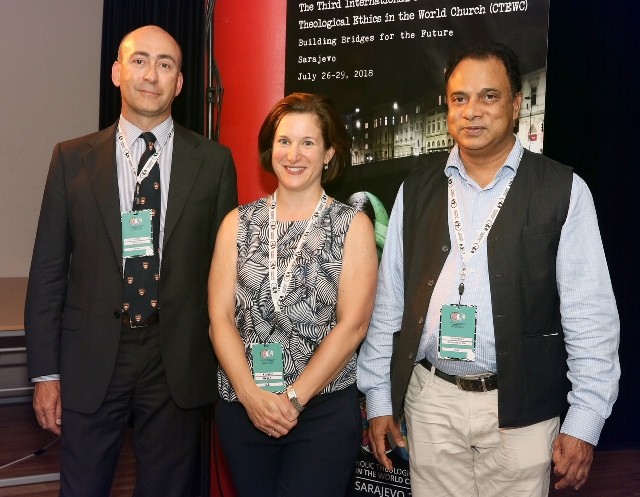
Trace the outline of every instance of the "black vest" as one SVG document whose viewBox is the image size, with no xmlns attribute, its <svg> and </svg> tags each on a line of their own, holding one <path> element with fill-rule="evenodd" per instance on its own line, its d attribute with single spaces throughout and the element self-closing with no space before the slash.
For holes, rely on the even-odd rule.
<svg viewBox="0 0 640 497">
<path fill-rule="evenodd" d="M 562 228 L 567 216 L 572 184 L 572 169 L 542 156 L 525 150 L 515 178 L 502 208 L 487 238 L 487 252 L 499 381 L 499 422 L 501 427 L 525 426 L 563 414 L 568 406 L 566 398 L 570 385 L 566 375 L 568 367 L 562 328 L 556 279 L 556 256 Z M 402 413 L 404 399 L 416 356 L 431 296 L 451 246 L 447 217 L 447 186 L 444 163 L 413 170 L 404 181 L 404 221 L 403 230 L 405 303 L 401 330 L 394 334 L 391 376 L 393 413 L 396 418 Z"/>
</svg>

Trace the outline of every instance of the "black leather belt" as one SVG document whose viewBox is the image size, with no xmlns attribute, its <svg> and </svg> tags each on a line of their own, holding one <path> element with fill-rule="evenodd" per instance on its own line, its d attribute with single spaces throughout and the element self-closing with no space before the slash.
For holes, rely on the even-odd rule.
<svg viewBox="0 0 640 497">
<path fill-rule="evenodd" d="M 493 373 L 489 373 L 477 375 L 457 376 L 448 374 L 436 368 L 435 371 L 436 376 L 448 382 L 456 385 L 462 390 L 476 392 L 485 392 L 497 389 L 498 387 L 498 383 L 497 374 Z M 432 368 L 432 364 L 425 358 L 418 363 L 430 372 Z"/>
<path fill-rule="evenodd" d="M 132 321 L 130 317 L 126 312 L 121 315 L 121 321 L 122 325 L 127 327 L 134 328 L 140 328 L 150 326 L 159 323 L 159 312 L 155 312 L 149 316 L 144 322 L 139 323 Z"/>
</svg>

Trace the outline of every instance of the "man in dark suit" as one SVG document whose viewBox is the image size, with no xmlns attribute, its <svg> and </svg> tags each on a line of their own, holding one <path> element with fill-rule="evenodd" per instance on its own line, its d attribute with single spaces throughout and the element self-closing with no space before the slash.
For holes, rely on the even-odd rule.
<svg viewBox="0 0 640 497">
<path fill-rule="evenodd" d="M 198 465 L 203 407 L 213 402 L 216 395 L 216 361 L 208 338 L 207 279 L 216 233 L 221 219 L 237 204 L 236 175 L 230 151 L 172 122 L 170 105 L 182 89 L 181 51 L 176 41 L 160 27 L 146 26 L 129 33 L 121 42 L 111 78 L 122 94 L 121 119 L 110 128 L 55 146 L 45 189 L 31 267 L 25 313 L 29 375 L 35 383 L 34 408 L 40 426 L 62 436 L 61 496 L 109 496 L 126 423 L 133 422 L 137 472 L 135 496 L 180 496 L 197 494 L 193 488 Z M 129 227 L 145 226 L 149 232 L 139 237 Z M 141 254 L 129 248 L 142 247 Z"/>
</svg>

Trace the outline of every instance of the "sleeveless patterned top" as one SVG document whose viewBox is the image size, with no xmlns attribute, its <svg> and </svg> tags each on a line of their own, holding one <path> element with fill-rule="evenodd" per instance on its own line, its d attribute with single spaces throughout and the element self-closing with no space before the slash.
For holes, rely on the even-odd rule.
<svg viewBox="0 0 640 497">
<path fill-rule="evenodd" d="M 351 222 L 357 211 L 355 208 L 334 200 L 325 208 L 311 230 L 292 269 L 291 282 L 285 292 L 277 327 L 271 336 L 274 308 L 269 285 L 268 262 L 269 216 L 268 197 L 238 207 L 239 221 L 237 239 L 238 258 L 235 303 L 235 322 L 245 345 L 245 354 L 250 367 L 252 363 L 250 347 L 251 343 L 277 342 L 283 345 L 284 377 L 285 386 L 293 383 L 309 361 L 316 349 L 336 324 L 336 304 L 345 238 Z M 277 222 L 278 285 L 304 231 L 308 221 Z M 327 393 L 343 389 L 356 382 L 356 357 L 355 352 L 343 371 L 319 393 Z M 227 401 L 238 400 L 224 370 L 218 369 L 218 381 L 220 396 Z"/>
</svg>

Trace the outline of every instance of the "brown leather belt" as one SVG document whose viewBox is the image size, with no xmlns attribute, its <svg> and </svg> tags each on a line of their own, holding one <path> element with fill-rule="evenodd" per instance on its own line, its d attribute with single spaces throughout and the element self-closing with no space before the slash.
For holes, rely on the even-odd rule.
<svg viewBox="0 0 640 497">
<path fill-rule="evenodd" d="M 127 327 L 134 328 L 140 328 L 150 326 L 159 323 L 159 313 L 155 312 L 149 316 L 146 321 L 139 323 L 135 323 L 137 322 L 131 320 L 130 316 L 126 313 L 122 313 L 121 317 L 121 321 L 122 325 Z"/>
<path fill-rule="evenodd" d="M 435 371 L 436 376 L 448 382 L 456 385 L 462 390 L 476 392 L 485 392 L 497 389 L 498 387 L 498 383 L 497 374 L 493 373 L 489 373 L 477 375 L 457 376 L 448 374 L 436 368 Z M 432 368 L 432 364 L 425 358 L 418 363 L 430 372 Z"/>
</svg>

